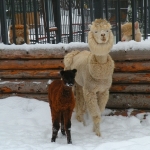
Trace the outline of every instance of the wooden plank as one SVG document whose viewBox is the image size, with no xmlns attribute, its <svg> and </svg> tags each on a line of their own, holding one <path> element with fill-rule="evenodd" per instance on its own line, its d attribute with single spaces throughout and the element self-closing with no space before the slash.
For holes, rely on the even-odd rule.
<svg viewBox="0 0 150 150">
<path fill-rule="evenodd" d="M 59 58 L 63 59 L 64 57 L 67 53 L 77 49 L 78 50 L 82 51 L 83 50 L 88 50 L 88 48 L 87 46 L 83 47 L 79 47 L 78 44 L 76 47 L 72 47 L 71 44 L 67 44 L 66 43 L 67 48 L 66 46 L 65 48 L 65 44 L 56 45 L 54 44 L 49 44 L 49 49 L 48 46 L 43 44 L 38 44 L 40 45 L 28 45 L 30 46 L 29 49 L 27 44 L 25 48 L 23 45 L 18 45 L 17 47 L 13 47 L 13 45 L 4 45 L 5 49 L 1 49 L 0 47 L 0 59 L 46 59 L 55 58 Z M 68 46 L 70 45 L 70 47 Z"/>
<path fill-rule="evenodd" d="M 150 93 L 150 84 L 113 84 L 110 90 L 112 92 L 118 92 L 121 93 L 119 92 L 126 93 Z"/>
<path fill-rule="evenodd" d="M 113 76 L 113 83 L 150 83 L 150 73 L 114 73 Z"/>
<path fill-rule="evenodd" d="M 32 79 L 34 80 L 14 80 L 6 81 L 4 80 L 0 81 L 0 93 L 47 93 L 47 87 L 49 79 L 38 80 Z"/>
<path fill-rule="evenodd" d="M 150 72 L 150 61 L 142 61 L 140 62 L 115 62 L 115 72 Z"/>
<path fill-rule="evenodd" d="M 47 78 L 49 79 L 60 78 L 60 69 L 54 70 L 47 69 L 45 70 L 0 70 L 0 78 L 3 79 L 9 79 L 7 78 L 11 79 L 11 78 L 13 79 L 28 78 L 28 79 L 31 78 L 37 79 L 42 78 L 46 79 Z"/>
<path fill-rule="evenodd" d="M 17 70 L 20 69 L 24 70 L 25 69 L 29 70 L 30 69 L 34 69 L 32 70 L 39 69 L 54 69 L 58 68 L 56 69 L 60 68 L 60 69 L 64 67 L 63 60 L 61 59 L 52 59 L 50 60 L 44 59 L 42 60 L 0 60 L 0 70 L 11 69 Z"/>
<path fill-rule="evenodd" d="M 0 100 L 8 97 L 17 96 L 26 98 L 35 99 L 42 101 L 48 102 L 48 95 L 46 94 L 39 94 L 41 93 L 37 94 L 32 94 L 34 93 L 31 94 L 27 93 L 29 94 L 15 93 L 11 93 L 1 94 L 0 92 Z"/>
<path fill-rule="evenodd" d="M 148 50 L 125 50 L 127 51 L 123 50 L 114 50 L 110 52 L 111 57 L 112 55 L 113 60 L 118 61 L 124 61 L 128 60 L 133 61 L 137 60 L 135 61 L 140 60 L 150 60 L 150 51 Z"/>
<path fill-rule="evenodd" d="M 146 93 L 140 94 L 135 94 L 119 93 L 110 93 L 110 95 L 109 100 L 107 104 L 107 108 L 125 109 L 129 108 L 140 109 L 150 109 L 150 94 L 144 94 Z"/>
<path fill-rule="evenodd" d="M 139 109 L 148 109 L 149 111 L 150 107 L 150 94 L 117 94 L 111 93 L 110 96 L 109 100 L 106 106 L 107 108 L 114 109 L 126 109 L 130 108 Z M 34 94 L 32 93 L 28 94 L 16 93 L 7 93 L 5 94 L 0 94 L 0 98 L 2 98 L 0 99 L 12 96 L 18 96 L 28 98 L 34 98 L 39 100 L 46 101 L 47 103 L 48 99 L 48 95 L 46 94 L 42 94 L 38 93 Z"/>
</svg>

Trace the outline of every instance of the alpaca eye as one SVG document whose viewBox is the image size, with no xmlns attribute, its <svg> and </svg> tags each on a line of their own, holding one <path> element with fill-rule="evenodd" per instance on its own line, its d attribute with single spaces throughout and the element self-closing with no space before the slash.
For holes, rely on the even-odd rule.
<svg viewBox="0 0 150 150">
<path fill-rule="evenodd" d="M 98 33 L 96 30 L 95 33 Z"/>
<path fill-rule="evenodd" d="M 105 32 L 110 32 L 108 30 Z"/>
</svg>

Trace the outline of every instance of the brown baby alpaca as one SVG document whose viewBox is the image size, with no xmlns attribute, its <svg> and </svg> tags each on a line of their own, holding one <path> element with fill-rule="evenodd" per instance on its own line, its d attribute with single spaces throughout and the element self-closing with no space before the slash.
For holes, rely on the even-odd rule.
<svg viewBox="0 0 150 150">
<path fill-rule="evenodd" d="M 58 131 L 60 127 L 60 122 L 61 124 L 61 131 L 64 136 L 66 131 L 67 136 L 67 140 L 68 144 L 70 144 L 72 143 L 71 138 L 71 132 L 70 134 L 71 126 L 71 118 L 73 110 L 75 106 L 75 102 L 74 95 L 72 91 L 72 87 L 74 83 L 75 73 L 76 73 L 76 69 L 72 69 L 74 70 L 61 71 L 60 74 L 61 74 L 62 80 L 55 80 L 49 85 L 48 90 L 48 95 L 51 112 L 52 118 L 53 129 L 52 133 L 52 137 L 51 142 L 55 142 L 58 132 Z"/>
</svg>

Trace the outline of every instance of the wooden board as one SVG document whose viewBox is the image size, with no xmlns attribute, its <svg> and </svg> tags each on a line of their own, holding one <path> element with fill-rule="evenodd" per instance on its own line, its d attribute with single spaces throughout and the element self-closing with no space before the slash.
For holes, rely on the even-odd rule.
<svg viewBox="0 0 150 150">
<path fill-rule="evenodd" d="M 0 70 L 12 69 L 16 70 L 21 69 L 23 70 L 28 69 L 26 70 L 33 69 L 31 70 L 40 69 L 61 69 L 62 67 L 62 70 L 64 66 L 63 61 L 62 59 L 53 59 L 47 60 L 49 59 L 42 59 L 44 60 L 40 59 L 42 60 L 0 60 Z"/>
<path fill-rule="evenodd" d="M 150 84 L 113 84 L 110 90 L 111 92 L 126 93 L 150 93 Z"/>
<path fill-rule="evenodd" d="M 150 83 L 150 73 L 114 73 L 113 76 L 113 83 L 132 83 L 130 84 L 135 83 L 146 83 L 146 84 Z"/>
<path fill-rule="evenodd" d="M 53 79 L 60 78 L 60 69 L 53 69 L 55 70 L 50 69 L 47 69 L 43 70 L 0 70 L 0 78 L 3 79 L 19 79 L 24 78 L 22 79 L 27 78 L 27 79 L 31 78 L 34 78 L 36 82 L 36 79 L 40 79 L 42 78 L 47 79 L 45 78 L 51 79 L 49 78 Z"/>
<path fill-rule="evenodd" d="M 107 107 L 110 108 L 125 109 L 129 108 L 142 109 L 150 109 L 150 94 L 140 93 L 142 94 L 136 94 L 120 93 L 111 93 L 109 99 L 108 104 L 107 102 Z"/>
<path fill-rule="evenodd" d="M 115 72 L 150 72 L 150 61 L 139 61 L 137 62 L 115 62 Z"/>
</svg>

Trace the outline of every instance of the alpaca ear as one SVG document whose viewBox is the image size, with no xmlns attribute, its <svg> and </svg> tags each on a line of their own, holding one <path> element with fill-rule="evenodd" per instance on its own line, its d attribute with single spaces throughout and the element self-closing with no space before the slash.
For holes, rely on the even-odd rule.
<svg viewBox="0 0 150 150">
<path fill-rule="evenodd" d="M 26 23 L 26 28 L 29 29 L 29 27 Z"/>
<path fill-rule="evenodd" d="M 9 29 L 12 30 L 13 28 L 12 24 L 11 26 L 10 24 Z"/>
<path fill-rule="evenodd" d="M 138 29 L 139 27 L 139 22 L 137 20 L 134 24 L 135 29 Z"/>
<path fill-rule="evenodd" d="M 62 75 L 63 77 L 64 72 L 62 69 L 60 72 L 61 77 Z"/>
<path fill-rule="evenodd" d="M 72 72 L 75 73 L 78 71 L 75 69 L 73 69 Z"/>
<path fill-rule="evenodd" d="M 88 26 L 89 30 L 91 28 L 91 24 L 89 24 Z"/>
</svg>

